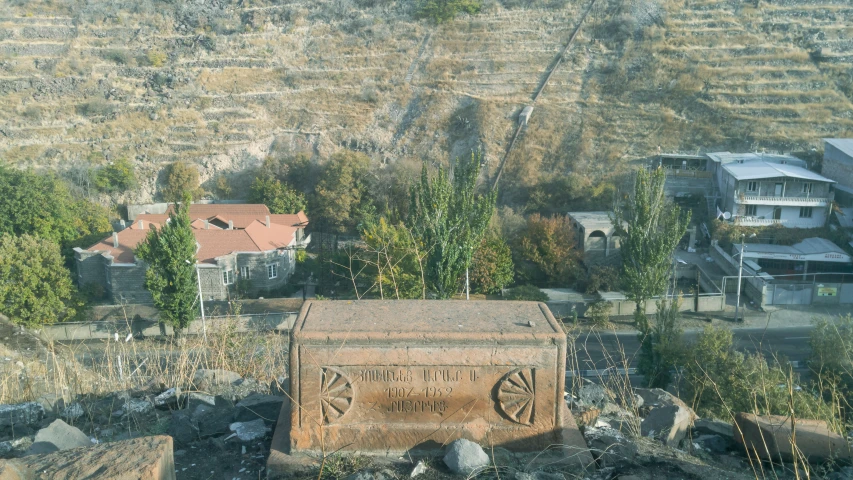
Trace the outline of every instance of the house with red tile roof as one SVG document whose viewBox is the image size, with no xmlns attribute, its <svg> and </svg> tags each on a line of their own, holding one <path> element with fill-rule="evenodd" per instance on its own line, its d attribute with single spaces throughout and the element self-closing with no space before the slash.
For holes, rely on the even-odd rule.
<svg viewBox="0 0 853 480">
<path fill-rule="evenodd" d="M 237 282 L 242 282 L 241 291 L 257 294 L 272 294 L 286 285 L 295 268 L 295 250 L 307 246 L 311 239 L 303 232 L 309 221 L 303 211 L 292 215 L 271 214 L 265 205 L 245 204 L 192 204 L 189 210 L 193 231 L 198 247 L 196 255 L 202 292 L 205 300 L 227 300 L 234 291 Z M 147 303 L 152 301 L 150 293 L 144 287 L 146 265 L 134 253 L 137 245 L 143 241 L 151 229 L 159 228 L 168 222 L 168 214 L 145 214 L 138 215 L 128 227 L 85 249 L 74 248 L 78 279 L 80 286 L 91 284 L 100 285 L 108 297 L 116 302 Z"/>
</svg>

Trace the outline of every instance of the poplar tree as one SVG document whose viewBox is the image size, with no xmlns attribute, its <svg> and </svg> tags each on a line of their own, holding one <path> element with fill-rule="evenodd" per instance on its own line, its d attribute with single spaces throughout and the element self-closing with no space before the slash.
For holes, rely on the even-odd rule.
<svg viewBox="0 0 853 480">
<path fill-rule="evenodd" d="M 433 178 L 428 175 L 427 166 L 423 166 L 420 180 L 411 187 L 411 205 L 406 224 L 421 243 L 426 254 L 424 269 L 426 287 L 442 299 L 448 299 L 457 292 L 460 278 L 470 265 L 475 250 L 480 244 L 488 226 L 497 198 L 496 189 L 484 194 L 477 193 L 477 181 L 480 164 L 480 155 L 473 153 L 469 159 L 456 158 L 451 173 L 441 167 Z"/>
<path fill-rule="evenodd" d="M 155 304 L 160 311 L 161 318 L 178 331 L 185 329 L 196 317 L 198 310 L 198 296 L 195 267 L 197 243 L 190 225 L 189 206 L 192 198 L 186 193 L 182 203 L 176 204 L 169 216 L 169 220 L 158 229 L 152 228 L 145 239 L 137 248 L 136 255 L 147 263 L 145 286 L 151 293 Z"/>
<path fill-rule="evenodd" d="M 633 193 L 625 205 L 616 209 L 612 219 L 616 234 L 620 237 L 623 268 L 623 280 L 628 298 L 636 303 L 635 320 L 639 329 L 644 332 L 649 330 L 648 321 L 645 316 L 646 304 L 648 300 L 665 292 L 668 284 L 673 252 L 685 232 L 690 219 L 690 211 L 682 212 L 681 208 L 667 201 L 664 194 L 665 172 L 661 169 L 650 171 L 641 168 L 637 173 Z"/>
</svg>

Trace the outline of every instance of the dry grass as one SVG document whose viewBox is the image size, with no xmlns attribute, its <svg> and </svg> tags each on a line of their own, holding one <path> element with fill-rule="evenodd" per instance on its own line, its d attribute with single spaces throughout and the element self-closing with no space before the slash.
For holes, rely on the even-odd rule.
<svg viewBox="0 0 853 480">
<path fill-rule="evenodd" d="M 43 395 L 54 395 L 70 401 L 83 397 L 98 396 L 155 385 L 175 386 L 191 390 L 193 374 L 199 369 L 222 369 L 236 372 L 245 378 L 251 378 L 267 383 L 278 381 L 288 373 L 288 337 L 274 332 L 257 332 L 235 335 L 233 322 L 226 322 L 223 326 L 209 330 L 206 340 L 201 336 L 170 337 L 144 340 L 119 338 L 101 342 L 68 346 L 48 343 L 44 357 L 25 363 L 23 368 L 14 371 L 4 370 L 0 379 L 0 403 L 17 403 L 34 400 Z"/>
</svg>

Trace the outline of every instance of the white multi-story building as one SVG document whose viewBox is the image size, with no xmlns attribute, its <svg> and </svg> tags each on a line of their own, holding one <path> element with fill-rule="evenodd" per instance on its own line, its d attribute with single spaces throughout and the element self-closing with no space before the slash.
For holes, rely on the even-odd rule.
<svg viewBox="0 0 853 480">
<path fill-rule="evenodd" d="M 832 204 L 833 194 L 830 187 L 835 181 L 797 165 L 761 160 L 745 160 L 721 164 L 718 173 L 720 198 L 719 209 L 724 212 L 730 212 L 732 220 L 737 224 L 748 226 L 761 226 L 780 224 L 787 227 L 810 228 L 822 227 L 825 223 Z"/>
</svg>

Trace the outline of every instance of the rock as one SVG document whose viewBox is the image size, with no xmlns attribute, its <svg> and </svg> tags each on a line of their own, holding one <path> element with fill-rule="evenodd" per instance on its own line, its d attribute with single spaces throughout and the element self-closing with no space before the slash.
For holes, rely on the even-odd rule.
<svg viewBox="0 0 853 480">
<path fill-rule="evenodd" d="M 233 423 L 234 412 L 234 408 L 214 408 L 203 405 L 198 405 L 192 415 L 192 417 L 198 427 L 199 436 L 202 438 L 223 434 L 229 431 L 231 423 Z"/>
<path fill-rule="evenodd" d="M 249 442 L 261 439 L 266 435 L 267 428 L 262 418 L 247 422 L 237 422 L 230 424 L 229 428 L 241 442 Z"/>
<path fill-rule="evenodd" d="M 171 388 L 154 397 L 154 407 L 163 410 L 174 410 L 180 408 L 180 404 L 179 400 L 181 397 L 181 392 L 180 388 Z"/>
<path fill-rule="evenodd" d="M 82 405 L 79 403 L 75 402 L 66 407 L 62 412 L 61 417 L 70 420 L 76 420 L 84 415 L 84 411 Z"/>
<path fill-rule="evenodd" d="M 691 409 L 677 405 L 670 405 L 668 406 L 660 406 L 653 409 L 641 423 L 641 432 L 642 436 L 652 437 L 660 440 L 665 444 L 672 447 L 678 447 L 679 443 L 685 438 L 688 430 L 691 426 L 694 419 L 695 415 Z"/>
<path fill-rule="evenodd" d="M 427 467 L 424 461 L 420 459 L 411 472 L 409 476 L 411 478 L 415 478 L 415 477 L 424 473 L 427 471 Z"/>
<path fill-rule="evenodd" d="M 611 400 L 611 398 L 607 390 L 602 386 L 585 379 L 583 379 L 584 384 L 578 389 L 578 399 L 584 404 L 590 406 L 594 406 L 600 409 L 604 406 L 605 403 Z"/>
<path fill-rule="evenodd" d="M 236 406 L 236 414 L 234 420 L 238 422 L 250 421 L 259 418 L 265 420 L 268 424 L 272 424 L 276 423 L 282 407 L 283 397 L 270 395 L 252 394 L 239 402 Z"/>
<path fill-rule="evenodd" d="M 565 476 L 560 473 L 555 473 L 540 471 L 532 473 L 520 472 L 515 472 L 515 480 L 565 480 Z"/>
<path fill-rule="evenodd" d="M 144 414 L 153 411 L 154 407 L 153 403 L 146 399 L 140 399 L 128 398 L 125 403 L 124 409 L 124 413 Z"/>
<path fill-rule="evenodd" d="M 182 446 L 189 444 L 199 438 L 199 433 L 197 425 L 193 422 L 189 413 L 184 410 L 173 410 L 168 432 L 174 439 L 177 445 Z"/>
<path fill-rule="evenodd" d="M 0 460 L 0 478 L 27 480 L 36 478 L 53 479 L 76 479 L 93 478 L 116 479 L 161 480 L 175 480 L 172 438 L 167 436 L 153 436 L 119 442 L 114 442 L 44 454 L 34 455 L 18 459 L 4 461 Z M 8 472 L 18 472 L 19 476 L 6 476 Z"/>
<path fill-rule="evenodd" d="M 0 404 L 0 427 L 4 427 L 20 425 L 34 426 L 38 424 L 45 415 L 45 409 L 39 402 L 29 402 L 18 404 Z"/>
<path fill-rule="evenodd" d="M 65 450 L 80 447 L 91 446 L 92 442 L 87 435 L 77 428 L 69 425 L 61 420 L 57 419 L 47 427 L 39 430 L 35 437 L 34 442 L 27 451 L 27 455 L 42 454 Z"/>
<path fill-rule="evenodd" d="M 594 425 L 600 414 L 600 410 L 596 408 L 589 408 L 579 412 L 573 412 L 573 415 L 578 425 L 579 426 L 583 426 Z"/>
<path fill-rule="evenodd" d="M 774 461 L 792 461 L 791 428 L 791 420 L 785 416 L 760 416 L 739 412 L 735 417 L 735 440 L 738 444 L 763 460 Z M 843 436 L 831 432 L 825 421 L 796 419 L 796 446 L 800 453 L 808 462 L 821 462 L 831 458 L 845 463 L 853 460 L 853 452 Z"/>
<path fill-rule="evenodd" d="M 466 439 L 458 439 L 453 442 L 447 447 L 447 451 L 443 458 L 445 464 L 449 467 L 451 471 L 457 474 L 470 475 L 480 469 L 489 465 L 489 457 L 479 445 Z"/>
<path fill-rule="evenodd" d="M 712 453 L 724 453 L 728 451 L 731 444 L 724 438 L 718 435 L 702 435 L 693 439 L 694 444 L 703 449 Z"/>
<path fill-rule="evenodd" d="M 590 449 L 600 468 L 603 468 L 632 462 L 636 456 L 638 450 L 637 446 L 618 431 L 608 427 L 587 427 L 584 431 L 584 436 Z"/>
<path fill-rule="evenodd" d="M 695 435 L 717 435 L 729 439 L 733 442 L 734 438 L 733 428 L 731 424 L 726 422 L 716 420 L 704 419 L 699 419 L 694 422 L 692 430 Z"/>
<path fill-rule="evenodd" d="M 659 407 L 671 406 L 676 405 L 689 410 L 692 411 L 689 406 L 677 397 L 664 390 L 657 388 L 652 389 L 638 388 L 634 389 L 635 394 L 639 396 L 642 401 L 642 406 L 649 410 Z"/>
<path fill-rule="evenodd" d="M 375 480 L 375 477 L 372 472 L 368 471 L 360 471 L 343 478 L 346 480 Z"/>
<path fill-rule="evenodd" d="M 198 369 L 193 376 L 192 384 L 199 390 L 204 391 L 210 390 L 210 387 L 222 385 L 230 385 L 242 379 L 240 375 L 232 371 L 217 369 Z"/>
</svg>

